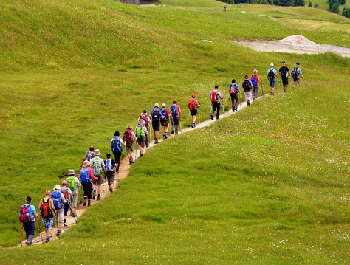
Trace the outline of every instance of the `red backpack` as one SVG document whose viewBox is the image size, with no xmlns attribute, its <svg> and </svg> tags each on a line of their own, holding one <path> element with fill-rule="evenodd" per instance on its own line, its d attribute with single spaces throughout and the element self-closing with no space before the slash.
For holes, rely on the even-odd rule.
<svg viewBox="0 0 350 265">
<path fill-rule="evenodd" d="M 125 144 L 132 144 L 133 142 L 133 140 L 131 134 L 131 130 L 128 130 L 128 129 L 124 132 L 123 137 L 123 141 L 127 143 Z"/>
<path fill-rule="evenodd" d="M 216 91 L 212 90 L 211 93 L 211 102 L 214 103 L 218 103 L 219 102 L 218 97 L 218 91 Z"/>
<path fill-rule="evenodd" d="M 69 200 L 69 194 L 67 189 L 62 190 L 61 188 L 61 193 L 63 194 L 65 199 L 68 200 Z"/>
<path fill-rule="evenodd" d="M 191 98 L 188 102 L 188 107 L 190 110 L 194 110 L 195 108 L 194 104 L 194 100 Z"/>
<path fill-rule="evenodd" d="M 42 198 L 41 210 L 41 214 L 42 218 L 53 218 L 53 214 L 51 209 L 50 206 L 49 199 L 47 198 L 45 202 L 45 197 L 43 200 Z"/>
</svg>

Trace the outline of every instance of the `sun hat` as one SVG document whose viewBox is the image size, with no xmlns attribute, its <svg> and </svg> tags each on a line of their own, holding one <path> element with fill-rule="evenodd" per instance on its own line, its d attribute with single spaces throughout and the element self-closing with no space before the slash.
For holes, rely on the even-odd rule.
<svg viewBox="0 0 350 265">
<path fill-rule="evenodd" d="M 162 103 L 162 107 L 166 107 L 166 104 L 164 103 Z"/>
<path fill-rule="evenodd" d="M 159 103 L 155 103 L 154 107 L 155 105 L 155 107 L 159 107 Z"/>
<path fill-rule="evenodd" d="M 100 151 L 101 150 L 97 149 L 95 151 L 95 156 L 99 156 L 100 155 Z"/>
<path fill-rule="evenodd" d="M 50 195 L 51 193 L 51 191 L 50 190 L 46 190 L 45 193 L 46 194 Z"/>
<path fill-rule="evenodd" d="M 145 125 L 145 120 L 140 120 L 140 125 Z"/>
<path fill-rule="evenodd" d="M 256 70 L 255 68 L 253 71 L 254 74 L 257 74 L 258 72 L 257 68 Z"/>
<path fill-rule="evenodd" d="M 26 200 L 28 202 L 32 201 L 32 199 L 29 195 L 28 197 L 27 195 Z"/>
<path fill-rule="evenodd" d="M 67 185 L 67 181 L 65 180 L 62 181 L 62 186 Z"/>
<path fill-rule="evenodd" d="M 193 94 L 191 95 L 193 99 L 194 98 L 196 97 L 196 94 Z"/>
<path fill-rule="evenodd" d="M 89 166 L 90 164 L 90 162 L 86 160 L 86 161 L 83 162 L 83 167 Z"/>
<path fill-rule="evenodd" d="M 273 67 L 275 65 L 272 63 L 270 63 L 270 67 Z"/>
<path fill-rule="evenodd" d="M 54 188 L 54 190 L 60 190 L 61 189 L 60 185 L 55 185 Z"/>
<path fill-rule="evenodd" d="M 68 173 L 68 177 L 69 176 L 75 175 L 75 173 L 74 169 L 70 169 Z"/>
</svg>

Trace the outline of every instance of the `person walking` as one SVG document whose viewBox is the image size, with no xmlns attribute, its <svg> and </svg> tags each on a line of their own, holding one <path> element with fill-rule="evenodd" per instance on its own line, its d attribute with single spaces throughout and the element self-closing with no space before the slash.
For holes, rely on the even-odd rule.
<svg viewBox="0 0 350 265">
<path fill-rule="evenodd" d="M 51 198 L 53 202 L 55 210 L 55 212 L 57 223 L 57 234 L 55 235 L 60 236 L 62 232 L 63 234 L 62 225 L 64 221 L 64 204 L 68 201 L 63 197 L 65 196 L 61 193 L 61 189 L 60 185 L 55 185 L 54 190 L 55 191 L 51 193 Z"/>
<path fill-rule="evenodd" d="M 154 136 L 154 143 L 157 144 L 159 139 L 159 134 L 160 124 L 161 116 L 159 108 L 159 104 L 157 103 L 155 103 L 154 109 L 151 110 L 152 125 Z"/>
<path fill-rule="evenodd" d="M 116 170 L 116 164 L 114 160 L 112 159 L 111 158 L 111 154 L 107 154 L 106 157 L 105 164 L 106 170 L 106 174 L 109 187 L 109 191 L 112 192 L 114 191 L 114 178 Z"/>
<path fill-rule="evenodd" d="M 63 180 L 61 184 L 62 185 L 61 189 L 61 193 L 63 194 L 66 201 L 66 202 L 63 207 L 64 211 L 64 227 L 68 227 L 67 222 L 67 217 L 70 204 L 72 195 L 72 191 L 67 186 L 67 181 L 65 180 Z"/>
<path fill-rule="evenodd" d="M 294 85 L 300 84 L 300 79 L 303 78 L 302 69 L 301 71 L 300 64 L 298 63 L 296 63 L 296 65 L 292 70 L 291 74 L 294 82 Z"/>
<path fill-rule="evenodd" d="M 86 161 L 86 160 L 90 162 L 91 160 L 95 155 L 95 150 L 94 146 L 90 146 L 88 151 L 85 152 L 87 153 L 85 153 L 81 163 L 81 166 L 79 167 L 82 167 L 84 161 Z"/>
<path fill-rule="evenodd" d="M 96 196 L 96 191 L 97 193 L 97 198 L 95 199 L 100 200 L 101 198 L 101 186 L 103 182 L 104 178 L 103 177 L 103 172 L 106 172 L 104 162 L 102 158 L 100 158 L 100 151 L 101 150 L 97 149 L 95 151 L 95 157 L 90 161 L 90 165 L 94 174 L 97 179 L 97 180 L 95 183 L 94 191 L 94 195 L 92 196 Z"/>
<path fill-rule="evenodd" d="M 77 207 L 78 200 L 79 190 L 81 186 L 81 183 L 78 177 L 75 176 L 75 172 L 74 169 L 70 169 L 68 172 L 68 176 L 66 180 L 67 182 L 67 187 L 72 191 L 71 204 L 70 203 L 71 211 L 71 216 L 73 217 L 77 217 L 76 209 Z"/>
<path fill-rule="evenodd" d="M 191 127 L 194 128 L 196 127 L 196 120 L 197 110 L 200 106 L 199 102 L 196 99 L 196 94 L 192 94 L 191 97 L 191 98 L 188 102 L 188 107 L 190 111 L 192 118 L 192 122 Z"/>
<path fill-rule="evenodd" d="M 88 161 L 84 161 L 83 166 L 83 167 L 80 171 L 80 180 L 83 187 L 83 196 L 84 200 L 83 202 L 83 206 L 86 206 L 86 200 L 88 200 L 88 207 L 91 206 L 92 192 L 92 182 L 97 180 L 97 179 L 94 175 L 90 166 L 90 162 Z"/>
<path fill-rule="evenodd" d="M 145 122 L 145 128 L 148 130 L 146 131 L 149 132 L 149 124 L 151 120 L 149 117 L 148 117 L 146 109 L 145 111 L 144 109 L 140 116 L 138 120 L 141 121 L 139 120 L 144 120 Z M 146 135 L 145 143 L 147 148 L 148 148 L 149 142 L 149 133 L 148 133 Z"/>
<path fill-rule="evenodd" d="M 147 138 L 146 137 L 148 134 L 148 132 L 145 126 L 145 121 L 143 120 L 139 120 L 140 124 L 137 126 L 135 134 L 136 134 L 137 142 L 139 146 L 140 150 L 140 156 L 142 157 L 144 153 L 145 143 Z"/>
<path fill-rule="evenodd" d="M 258 75 L 258 70 L 256 69 L 253 70 L 253 75 L 251 75 L 250 80 L 253 86 L 253 101 L 259 97 L 259 82 L 262 80 L 258 77 L 257 73 Z"/>
<path fill-rule="evenodd" d="M 274 64 L 272 63 L 270 63 L 270 67 L 267 71 L 267 77 L 269 81 L 270 87 L 270 94 L 273 95 L 274 95 L 275 91 L 275 82 L 276 78 L 278 78 L 276 74 L 276 70 L 272 67 L 274 67 Z"/>
<path fill-rule="evenodd" d="M 252 82 L 248 79 L 248 75 L 245 75 L 245 78 L 241 85 L 244 90 L 244 94 L 247 104 L 247 106 L 250 106 L 251 102 L 250 104 L 252 97 L 252 92 L 253 86 Z"/>
<path fill-rule="evenodd" d="M 122 144 L 122 140 L 120 137 L 120 133 L 119 131 L 115 131 L 114 136 L 111 140 L 111 152 L 112 152 L 114 156 L 114 160 L 116 164 L 116 173 L 119 173 L 120 164 L 120 160 L 123 150 Z"/>
<path fill-rule="evenodd" d="M 289 69 L 286 65 L 286 62 L 284 61 L 283 60 L 282 65 L 279 70 L 279 74 L 281 77 L 283 85 L 284 91 L 285 93 L 287 90 L 289 82 L 288 78 L 289 74 Z"/>
<path fill-rule="evenodd" d="M 33 237 L 35 236 L 35 217 L 39 217 L 36 211 L 35 206 L 30 203 L 32 203 L 32 199 L 29 195 L 28 197 L 27 195 L 25 204 L 21 206 L 20 216 L 20 220 L 23 225 L 23 228 L 26 234 L 26 244 L 29 246 L 33 245 L 32 244 Z"/>
<path fill-rule="evenodd" d="M 133 129 L 131 125 L 127 125 L 126 129 L 123 135 L 123 143 L 126 147 L 126 150 L 130 166 L 133 162 L 134 164 L 134 142 L 136 138 L 136 137 L 133 131 L 132 131 Z"/>
<path fill-rule="evenodd" d="M 175 99 L 174 98 L 173 103 L 169 108 L 172 121 L 172 132 L 176 133 L 174 134 L 176 135 L 178 134 L 180 121 L 180 116 L 181 110 L 179 105 L 177 105 L 177 100 Z"/>
<path fill-rule="evenodd" d="M 238 111 L 239 97 L 239 87 L 236 83 L 236 80 L 234 79 L 233 78 L 232 82 L 229 87 L 229 91 L 232 107 L 233 112 L 236 111 Z"/>
<path fill-rule="evenodd" d="M 168 139 L 168 129 L 169 117 L 170 113 L 168 109 L 166 109 L 166 104 L 164 103 L 162 103 L 162 109 L 160 111 L 161 119 L 160 124 L 161 122 L 163 136 L 163 140 Z"/>
<path fill-rule="evenodd" d="M 38 206 L 38 210 L 40 210 L 43 224 L 45 230 L 46 236 L 46 242 L 47 244 L 52 236 L 53 218 L 55 210 L 54 203 L 53 205 L 53 201 L 51 198 L 51 191 L 46 189 L 45 193 L 44 198 L 40 200 L 40 202 Z"/>
<path fill-rule="evenodd" d="M 215 113 L 216 111 L 216 120 L 220 119 L 219 118 L 221 105 L 219 101 L 223 99 L 223 95 L 219 92 L 219 86 L 217 85 L 215 85 L 215 87 L 211 92 L 210 90 L 209 97 L 210 98 L 212 105 L 212 109 L 210 115 L 211 120 L 213 120 L 214 111 Z"/>
</svg>

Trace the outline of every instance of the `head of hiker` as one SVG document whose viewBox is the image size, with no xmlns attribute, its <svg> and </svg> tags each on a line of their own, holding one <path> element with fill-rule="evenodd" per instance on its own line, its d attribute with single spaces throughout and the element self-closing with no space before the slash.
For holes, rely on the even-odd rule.
<svg viewBox="0 0 350 265">
<path fill-rule="evenodd" d="M 45 193 L 45 197 L 50 197 L 51 193 L 51 191 L 50 190 L 46 190 Z"/>
<path fill-rule="evenodd" d="M 75 173 L 74 169 L 70 169 L 68 172 L 68 176 L 74 176 L 75 174 Z"/>
<path fill-rule="evenodd" d="M 177 102 L 177 100 L 175 98 L 173 101 L 173 104 L 176 104 Z"/>
<path fill-rule="evenodd" d="M 296 63 L 296 68 L 298 68 L 300 64 L 301 63 Z"/>
<path fill-rule="evenodd" d="M 145 110 L 143 110 L 143 114 L 146 114 L 148 112 Z"/>
<path fill-rule="evenodd" d="M 106 154 L 107 159 L 109 159 L 111 156 L 111 154 Z"/>
<path fill-rule="evenodd" d="M 119 131 L 115 131 L 114 136 L 120 136 L 120 132 Z"/>
<path fill-rule="evenodd" d="M 127 125 L 126 129 L 128 130 L 132 130 L 134 128 L 130 125 Z"/>
<path fill-rule="evenodd" d="M 84 169 L 85 167 L 90 166 L 90 162 L 88 161 L 84 161 L 83 164 Z"/>
<path fill-rule="evenodd" d="M 283 61 L 282 64 L 284 66 L 287 64 L 285 63 L 287 62 Z"/>
<path fill-rule="evenodd" d="M 248 75 L 245 75 L 245 79 L 248 79 Z"/>
<path fill-rule="evenodd" d="M 66 186 L 67 185 L 67 181 L 65 180 L 63 180 L 61 184 L 62 186 Z"/>
<path fill-rule="evenodd" d="M 89 151 L 94 151 L 94 146 L 90 146 Z"/>
<path fill-rule="evenodd" d="M 196 98 L 196 94 L 192 94 L 191 96 L 192 98 Z"/>
<path fill-rule="evenodd" d="M 26 197 L 26 202 L 29 203 L 32 201 L 32 198 L 29 196 Z"/>
<path fill-rule="evenodd" d="M 217 85 L 215 85 L 215 89 L 218 90 L 219 88 L 219 86 Z"/>
<path fill-rule="evenodd" d="M 61 190 L 61 189 L 60 185 L 55 185 L 54 188 L 54 190 Z"/>
<path fill-rule="evenodd" d="M 100 151 L 101 150 L 97 149 L 95 151 L 95 156 L 100 156 Z"/>
<path fill-rule="evenodd" d="M 140 124 L 141 126 L 145 125 L 145 121 L 144 120 L 140 120 Z"/>
<path fill-rule="evenodd" d="M 274 64 L 272 63 L 270 63 L 270 68 L 273 68 L 274 66 Z"/>
<path fill-rule="evenodd" d="M 233 79 L 232 82 L 234 84 L 237 82 L 235 81 L 237 80 Z"/>
<path fill-rule="evenodd" d="M 166 104 L 164 103 L 162 103 L 162 108 L 165 108 L 166 106 Z"/>
<path fill-rule="evenodd" d="M 154 107 L 157 108 L 159 108 L 159 103 L 155 103 Z"/>
<path fill-rule="evenodd" d="M 254 69 L 253 72 L 253 74 L 256 74 L 254 75 L 258 74 L 258 70 L 256 69 Z"/>
</svg>

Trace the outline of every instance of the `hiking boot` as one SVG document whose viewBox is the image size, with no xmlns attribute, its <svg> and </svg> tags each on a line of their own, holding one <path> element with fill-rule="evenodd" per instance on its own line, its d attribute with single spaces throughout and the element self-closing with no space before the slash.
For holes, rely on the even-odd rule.
<svg viewBox="0 0 350 265">
<path fill-rule="evenodd" d="M 174 130 L 173 131 L 172 129 L 171 134 L 174 134 Z"/>
<path fill-rule="evenodd" d="M 61 234 L 61 230 L 57 230 L 56 236 L 58 236 L 58 238 Z"/>
<path fill-rule="evenodd" d="M 143 157 L 143 154 L 141 152 L 140 157 Z"/>
<path fill-rule="evenodd" d="M 158 144 L 159 142 L 160 141 L 156 140 L 155 139 L 154 144 Z"/>
<path fill-rule="evenodd" d="M 193 122 L 191 125 L 192 128 L 195 128 L 195 124 Z"/>
<path fill-rule="evenodd" d="M 65 222 L 64 227 L 68 227 L 68 226 Z"/>
<path fill-rule="evenodd" d="M 101 200 L 101 196 L 99 194 L 97 197 L 97 201 Z"/>
<path fill-rule="evenodd" d="M 130 158 L 129 163 L 130 165 L 134 163 L 135 162 L 131 159 Z"/>
<path fill-rule="evenodd" d="M 210 119 L 213 120 L 214 120 L 213 117 L 213 115 L 210 115 Z"/>
<path fill-rule="evenodd" d="M 89 199 L 88 201 L 88 207 L 92 206 L 91 205 L 91 201 Z"/>
<path fill-rule="evenodd" d="M 32 243 L 28 241 L 24 242 L 27 244 L 25 245 L 31 246 L 32 244 Z"/>
<path fill-rule="evenodd" d="M 76 216 L 77 218 L 77 215 L 74 211 L 73 213 L 72 211 L 71 216 L 75 218 Z M 85 204 L 86 206 L 86 203 Z"/>
<path fill-rule="evenodd" d="M 110 186 L 109 190 L 112 194 L 113 191 L 113 188 L 111 187 Z"/>
<path fill-rule="evenodd" d="M 83 205 L 84 206 L 86 206 L 86 198 L 84 198 Z"/>
<path fill-rule="evenodd" d="M 164 134 L 163 136 L 163 140 L 167 139 L 166 138 Z"/>
</svg>

